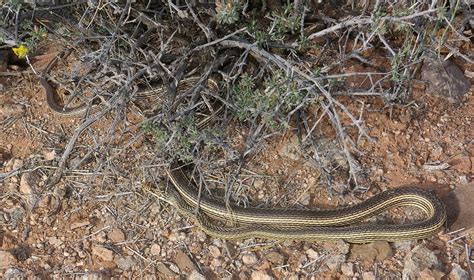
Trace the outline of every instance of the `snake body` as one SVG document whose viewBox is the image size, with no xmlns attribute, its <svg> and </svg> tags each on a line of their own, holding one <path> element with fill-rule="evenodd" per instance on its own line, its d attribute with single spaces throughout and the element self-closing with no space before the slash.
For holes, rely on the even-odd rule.
<svg viewBox="0 0 474 280">
<path fill-rule="evenodd" d="M 174 187 L 168 191 L 166 200 L 175 206 L 179 213 L 193 220 L 203 231 L 212 236 L 225 239 L 240 239 L 257 237 L 280 240 L 338 240 L 342 239 L 349 242 L 361 243 L 379 240 L 395 241 L 427 238 L 441 229 L 446 221 L 446 211 L 443 204 L 437 196 L 430 192 L 414 187 L 397 188 L 383 192 L 357 205 L 329 210 L 307 210 L 295 209 L 242 207 L 235 205 L 227 205 L 218 200 L 208 196 L 199 194 L 193 180 L 189 178 L 179 162 L 173 162 L 167 170 L 167 176 Z M 402 206 L 413 206 L 423 211 L 426 217 L 424 220 L 408 224 L 364 224 L 363 221 L 388 209 Z M 40 81 L 45 90 L 47 103 L 51 110 L 59 114 L 67 116 L 75 116 L 83 114 L 88 107 L 84 105 L 72 108 L 64 108 L 55 102 L 54 95 L 54 90 L 45 79 L 41 77 Z M 222 110 L 222 106 L 217 109 L 211 115 L 200 120 L 197 126 L 201 128 L 208 126 L 212 119 Z M 178 91 L 188 89 L 199 80 L 195 78 L 189 78 L 180 83 Z M 231 226 L 221 225 L 210 218 L 231 221 L 237 225 Z M 216 90 L 218 84 L 210 78 L 207 84 L 209 88 Z M 164 87 L 157 90 L 161 92 L 167 91 Z"/>
<path fill-rule="evenodd" d="M 76 107 L 71 108 L 62 106 L 57 103 L 55 99 L 55 91 L 48 81 L 43 77 L 39 77 L 40 83 L 43 88 L 45 92 L 46 102 L 49 108 L 55 113 L 61 116 L 70 117 L 74 117 L 79 116 L 84 114 L 88 108 L 87 104 L 82 104 Z"/>
</svg>

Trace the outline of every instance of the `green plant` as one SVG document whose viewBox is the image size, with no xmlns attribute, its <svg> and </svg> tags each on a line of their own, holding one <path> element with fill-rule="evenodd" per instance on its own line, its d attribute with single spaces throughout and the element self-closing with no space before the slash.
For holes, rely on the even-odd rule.
<svg viewBox="0 0 474 280">
<path fill-rule="evenodd" d="M 239 20 L 240 11 L 241 9 L 240 5 L 238 1 L 230 0 L 216 0 L 216 18 L 218 23 L 221 24 L 233 24 Z"/>
<path fill-rule="evenodd" d="M 276 129 L 286 125 L 286 124 L 280 120 L 285 119 L 287 113 L 303 103 L 306 92 L 298 88 L 297 83 L 282 71 L 275 71 L 263 83 L 263 90 L 256 88 L 254 81 L 249 75 L 245 74 L 241 78 L 239 82 L 232 88 L 232 92 L 236 109 L 234 113 L 237 118 L 242 121 L 251 121 L 257 117 L 261 117 L 264 122 L 272 128 Z"/>
<path fill-rule="evenodd" d="M 164 148 L 167 140 L 168 140 L 169 136 L 167 132 L 163 129 L 157 125 L 153 123 L 147 122 L 142 125 L 142 130 L 153 135 L 154 140 L 155 140 L 158 147 L 160 149 Z"/>
<path fill-rule="evenodd" d="M 301 23 L 301 14 L 295 10 L 294 4 L 289 3 L 284 5 L 283 13 L 272 12 L 273 23 L 269 30 L 270 38 L 276 41 L 283 41 L 287 33 L 293 34 L 298 31 Z"/>
</svg>

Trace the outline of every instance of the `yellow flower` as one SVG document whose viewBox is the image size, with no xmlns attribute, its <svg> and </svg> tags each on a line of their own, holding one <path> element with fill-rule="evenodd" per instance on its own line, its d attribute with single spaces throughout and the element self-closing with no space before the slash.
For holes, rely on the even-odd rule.
<svg viewBox="0 0 474 280">
<path fill-rule="evenodd" d="M 25 45 L 21 45 L 17 48 L 12 48 L 13 51 L 19 59 L 21 59 L 25 58 L 28 53 L 29 50 L 28 49 Z"/>
</svg>

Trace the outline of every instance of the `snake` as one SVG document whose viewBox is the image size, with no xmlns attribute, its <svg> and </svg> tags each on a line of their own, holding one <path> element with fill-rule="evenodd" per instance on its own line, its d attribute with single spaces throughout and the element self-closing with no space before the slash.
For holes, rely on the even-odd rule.
<svg viewBox="0 0 474 280">
<path fill-rule="evenodd" d="M 195 183 L 185 170 L 184 164 L 174 160 L 165 171 L 171 186 L 168 190 L 164 200 L 173 205 L 181 215 L 190 219 L 203 231 L 211 236 L 224 239 L 234 239 L 261 238 L 279 240 L 312 241 L 329 241 L 342 240 L 353 243 L 365 243 L 379 240 L 390 241 L 410 240 L 427 238 L 439 231 L 446 223 L 446 210 L 442 201 L 432 192 L 413 186 L 394 188 L 380 193 L 358 204 L 339 208 L 322 210 L 314 209 L 270 208 L 243 207 L 238 205 L 225 203 L 220 199 L 199 193 Z M 420 209 L 425 216 L 423 220 L 405 224 L 389 224 L 365 223 L 364 221 L 391 208 L 411 206 Z M 66 108 L 56 103 L 54 89 L 45 78 L 40 77 L 40 82 L 45 91 L 47 104 L 52 111 L 63 116 L 75 116 L 83 114 L 87 109 L 86 104 L 71 108 Z M 197 127 L 201 129 L 207 127 L 222 111 L 223 106 L 219 106 L 212 113 L 198 121 Z M 200 80 L 195 76 L 182 80 L 178 86 L 177 91 L 187 90 Z M 217 91 L 217 81 L 208 78 L 207 87 Z M 154 93 L 166 93 L 167 87 L 154 88 Z M 221 221 L 233 222 L 230 226 Z"/>
</svg>

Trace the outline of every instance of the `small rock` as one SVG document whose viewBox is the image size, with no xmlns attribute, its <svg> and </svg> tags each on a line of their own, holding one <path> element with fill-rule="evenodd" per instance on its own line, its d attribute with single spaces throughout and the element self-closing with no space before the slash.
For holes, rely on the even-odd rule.
<svg viewBox="0 0 474 280">
<path fill-rule="evenodd" d="M 159 274 L 166 277 L 173 278 L 177 276 L 176 273 L 175 273 L 167 267 L 164 263 L 160 262 L 156 265 L 157 270 Z"/>
<path fill-rule="evenodd" d="M 350 245 L 347 243 L 341 240 L 340 240 L 336 242 L 326 242 L 322 244 L 323 250 L 328 252 L 330 254 L 346 254 L 348 253 L 350 249 Z"/>
<path fill-rule="evenodd" d="M 10 267 L 12 268 L 7 269 L 4 274 L 3 277 L 3 279 L 26 279 L 26 278 L 22 276 L 24 276 L 22 271 L 16 268 Z M 2 266 L 0 262 L 0 270 Z"/>
<path fill-rule="evenodd" d="M 194 270 L 188 275 L 187 279 L 190 280 L 206 280 L 205 276 L 199 273 L 198 271 Z"/>
<path fill-rule="evenodd" d="M 46 152 L 43 153 L 44 159 L 48 161 L 54 160 L 56 156 L 56 153 L 53 149 L 52 151 Z"/>
<path fill-rule="evenodd" d="M 209 248 L 210 254 L 215 258 L 219 258 L 221 255 L 221 253 L 218 247 L 214 245 L 210 245 Z"/>
<path fill-rule="evenodd" d="M 449 280 L 468 280 L 469 278 L 469 273 L 465 270 L 461 268 L 459 264 L 453 263 L 452 265 L 453 267 L 451 271 L 448 276 Z"/>
<path fill-rule="evenodd" d="M 150 251 L 151 255 L 155 256 L 159 256 L 161 252 L 161 247 L 160 245 L 155 243 L 151 246 Z"/>
<path fill-rule="evenodd" d="M 242 258 L 243 263 L 247 265 L 252 265 L 256 264 L 258 260 L 255 254 L 251 253 L 247 253 L 243 255 Z"/>
<path fill-rule="evenodd" d="M 182 272 L 190 273 L 192 271 L 196 269 L 194 264 L 191 260 L 187 254 L 180 250 L 178 250 L 173 259 L 176 264 Z"/>
<path fill-rule="evenodd" d="M 407 254 L 404 259 L 404 267 L 402 273 L 403 279 L 416 279 L 416 276 L 418 276 L 422 270 L 426 269 L 436 268 L 440 266 L 440 262 L 434 252 L 427 248 L 425 245 L 421 244 L 414 247 L 412 251 Z"/>
<path fill-rule="evenodd" d="M 271 252 L 265 255 L 265 259 L 274 264 L 281 265 L 284 263 L 284 257 L 280 254 L 276 252 Z"/>
<path fill-rule="evenodd" d="M 256 179 L 253 184 L 254 186 L 257 190 L 261 188 L 264 184 L 264 181 L 261 179 Z"/>
<path fill-rule="evenodd" d="M 251 275 L 251 279 L 254 280 L 270 280 L 274 278 L 262 271 L 253 271 Z"/>
<path fill-rule="evenodd" d="M 444 275 L 445 274 L 437 270 L 433 270 L 426 268 L 420 272 L 418 279 L 429 280 L 441 280 Z"/>
<path fill-rule="evenodd" d="M 373 272 L 369 271 L 370 272 L 363 272 L 362 275 L 362 280 L 376 280 L 375 275 Z"/>
<path fill-rule="evenodd" d="M 124 256 L 126 257 L 121 256 L 117 256 L 116 258 L 115 256 L 114 262 L 116 263 L 117 267 L 123 270 L 123 271 L 127 271 L 131 269 L 135 264 L 135 262 L 132 256 Z"/>
<path fill-rule="evenodd" d="M 220 259 L 216 258 L 214 258 L 213 260 L 212 258 L 211 265 L 211 269 L 212 267 L 215 271 L 215 269 L 222 266 L 222 261 Z"/>
<path fill-rule="evenodd" d="M 474 228 L 474 219 L 471 217 L 474 217 L 474 207 L 472 207 L 472 200 L 474 196 L 474 182 L 464 185 L 460 185 L 454 190 L 456 205 L 458 208 L 456 212 L 459 214 L 454 223 L 449 227 L 455 230 L 464 228 L 467 229 Z M 447 208 L 449 214 L 449 205 Z"/>
<path fill-rule="evenodd" d="M 0 251 L 0 270 L 5 269 L 15 264 L 16 263 L 16 259 L 10 252 L 6 251 Z"/>
<path fill-rule="evenodd" d="M 470 174 L 474 173 L 474 158 L 473 156 L 463 155 L 459 155 L 449 160 L 448 164 L 452 167 L 450 168 L 453 169 L 459 172 L 460 173 L 466 174 Z"/>
<path fill-rule="evenodd" d="M 92 254 L 98 257 L 104 261 L 113 261 L 113 252 L 110 250 L 103 247 L 97 246 L 93 246 L 92 249 Z"/>
<path fill-rule="evenodd" d="M 345 259 L 345 255 L 340 254 L 338 255 L 329 255 L 325 262 L 328 268 L 332 271 L 340 271 L 341 267 L 341 264 L 345 262 L 346 258 Z"/>
<path fill-rule="evenodd" d="M 52 236 L 48 238 L 49 245 L 50 243 L 52 246 L 57 248 L 58 247 L 63 243 L 60 239 L 55 236 Z"/>
<path fill-rule="evenodd" d="M 299 202 L 300 203 L 305 206 L 308 206 L 309 205 L 311 200 L 311 196 L 310 194 L 306 192 L 307 193 L 305 193 L 300 197 Z"/>
<path fill-rule="evenodd" d="M 310 249 L 306 250 L 306 254 L 310 260 L 311 259 L 314 260 L 319 258 L 319 253 L 312 249 L 312 248 L 308 248 Z"/>
<path fill-rule="evenodd" d="M 85 220 L 85 221 L 76 222 L 71 224 L 70 227 L 71 231 L 72 230 L 82 227 L 88 226 L 90 224 L 89 220 Z"/>
<path fill-rule="evenodd" d="M 451 102 L 455 102 L 460 101 L 465 94 L 469 91 L 470 86 L 470 82 L 464 75 L 463 71 L 454 63 L 450 60 L 443 61 L 442 58 L 438 58 L 435 54 L 428 53 L 425 56 L 421 72 L 422 80 L 428 82 L 427 93 L 436 95 Z"/>
<path fill-rule="evenodd" d="M 354 276 L 354 267 L 353 263 L 348 262 L 341 265 L 341 271 L 343 275 L 350 276 Z"/>
<path fill-rule="evenodd" d="M 352 247 L 351 254 L 351 259 L 360 259 L 367 262 L 372 262 L 375 260 L 380 261 L 385 259 L 393 255 L 393 251 L 388 242 L 384 241 L 376 241 L 376 242 L 365 244 L 357 244 Z"/>
<path fill-rule="evenodd" d="M 278 154 L 282 157 L 287 158 L 293 160 L 299 160 L 301 159 L 300 154 L 300 150 L 298 137 L 295 135 L 293 135 L 284 146 L 283 144 L 282 147 L 278 152 Z"/>
<path fill-rule="evenodd" d="M 113 228 L 108 234 L 108 239 L 115 243 L 123 242 L 125 239 L 125 235 L 122 230 L 121 230 L 117 228 Z"/>
<path fill-rule="evenodd" d="M 30 186 L 31 174 L 29 173 L 25 173 L 21 176 L 19 189 L 20 193 L 21 193 L 25 195 L 29 195 L 33 194 L 33 191 L 31 185 Z"/>
</svg>

